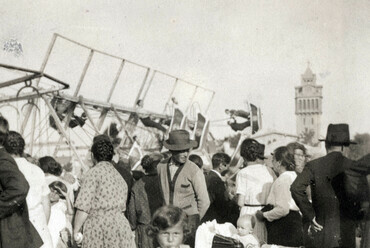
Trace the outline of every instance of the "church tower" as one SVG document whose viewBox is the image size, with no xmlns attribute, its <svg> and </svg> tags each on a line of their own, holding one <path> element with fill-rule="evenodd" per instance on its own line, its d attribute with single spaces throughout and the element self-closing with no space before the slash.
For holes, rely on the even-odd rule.
<svg viewBox="0 0 370 248">
<path fill-rule="evenodd" d="M 320 129 L 322 110 L 322 85 L 316 85 L 316 75 L 311 71 L 309 62 L 305 73 L 301 75 L 301 85 L 296 87 L 295 88 L 295 109 L 296 121 L 297 135 L 301 137 L 308 137 L 313 136 L 309 142 L 309 143 L 314 144 L 318 143 L 318 139 L 320 134 Z"/>
</svg>

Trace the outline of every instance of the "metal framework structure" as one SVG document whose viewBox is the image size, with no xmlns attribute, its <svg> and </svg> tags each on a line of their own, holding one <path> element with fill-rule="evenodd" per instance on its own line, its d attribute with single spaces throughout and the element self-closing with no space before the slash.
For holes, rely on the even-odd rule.
<svg viewBox="0 0 370 248">
<path fill-rule="evenodd" d="M 0 108 L 12 102 L 26 100 L 27 104 L 23 106 L 26 110 L 19 129 L 20 133 L 24 135 L 25 128 L 30 126 L 29 142 L 29 150 L 32 156 L 36 153 L 34 147 L 52 143 L 55 147 L 53 155 L 58 157 L 58 151 L 65 149 L 62 146 L 64 139 L 66 144 L 82 165 L 84 164 L 76 148 L 87 147 L 74 144 L 72 138 L 77 136 L 72 134 L 69 125 L 74 113 L 77 108 L 81 109 L 85 113 L 91 130 L 82 130 L 90 135 L 91 140 L 94 135 L 102 133 L 105 120 L 109 118 L 118 122 L 127 139 L 131 144 L 134 140 L 131 133 L 127 132 L 126 128 L 126 122 L 130 114 L 135 113 L 139 116 L 151 116 L 158 119 L 167 119 L 172 117 L 166 114 L 166 108 L 174 95 L 175 91 L 180 84 L 190 85 L 194 88 L 189 102 L 184 111 L 186 116 L 194 102 L 195 97 L 199 89 L 212 93 L 204 112 L 207 112 L 213 100 L 215 92 L 211 90 L 171 75 L 108 53 L 90 47 L 58 34 L 54 34 L 53 37 L 39 71 L 12 66 L 4 64 L 0 64 L 0 68 L 12 70 L 22 71 L 25 75 L 15 79 L 0 83 L 0 89 L 15 86 L 19 87 L 24 84 L 18 91 L 16 95 L 10 96 L 0 96 Z M 71 89 L 71 82 L 66 83 L 46 73 L 50 58 L 54 51 L 57 40 L 63 40 L 88 51 L 88 56 L 72 93 L 70 94 L 63 92 L 67 89 Z M 90 83 L 85 80 L 89 72 L 89 69 L 96 54 L 120 61 L 119 67 L 112 82 L 110 87 L 106 89 L 108 93 L 106 100 L 98 100 L 80 95 L 82 86 Z M 123 103 L 117 104 L 112 102 L 112 97 L 116 90 L 118 85 L 124 83 L 120 80 L 127 64 L 129 64 L 142 69 L 145 73 L 141 80 L 139 89 L 133 103 Z M 137 108 L 136 104 L 139 100 L 145 101 L 155 79 L 159 74 L 173 80 L 173 84 L 162 113 Z M 48 112 L 44 118 L 51 115 L 55 121 L 59 138 L 57 142 L 53 142 L 47 139 L 45 143 L 40 138 L 44 133 L 48 136 L 47 119 L 44 125 L 46 127 L 45 132 L 40 132 L 39 137 L 35 137 L 35 133 L 36 127 L 41 128 L 41 120 L 37 125 L 36 120 L 37 112 L 40 117 L 40 107 L 43 102 Z M 64 119 L 61 121 L 50 101 L 54 96 L 67 101 L 71 104 Z M 47 89 L 40 87 L 40 81 L 45 78 L 55 83 L 59 87 L 54 87 Z M 13 106 L 16 111 L 19 119 L 20 112 L 17 108 Z M 26 93 L 22 92 L 26 88 L 30 89 Z M 147 128 L 140 128 L 144 130 Z"/>
</svg>

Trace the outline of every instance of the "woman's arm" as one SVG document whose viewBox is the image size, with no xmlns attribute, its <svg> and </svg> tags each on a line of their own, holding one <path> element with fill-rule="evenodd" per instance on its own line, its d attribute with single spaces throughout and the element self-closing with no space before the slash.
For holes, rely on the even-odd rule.
<svg viewBox="0 0 370 248">
<path fill-rule="evenodd" d="M 245 201 L 245 196 L 247 187 L 246 180 L 241 174 L 242 174 L 242 171 L 239 171 L 236 178 L 236 189 L 237 201 L 239 208 L 244 207 Z"/>
<path fill-rule="evenodd" d="M 48 223 L 50 218 L 51 206 L 50 202 L 49 195 L 46 195 L 42 197 L 42 204 L 46 218 L 47 223 Z"/>
<path fill-rule="evenodd" d="M 58 188 L 60 193 L 63 195 L 66 200 L 67 210 L 67 214 L 69 215 L 73 215 L 74 211 L 72 203 L 70 198 L 67 192 L 62 191 L 60 188 Z"/>
<path fill-rule="evenodd" d="M 69 215 L 73 215 L 74 211 L 72 203 L 69 197 L 67 195 L 66 199 L 67 205 L 67 214 Z"/>
<path fill-rule="evenodd" d="M 77 209 L 74 222 L 74 231 L 73 229 L 74 234 L 76 234 L 80 232 L 82 227 L 88 216 L 88 213 L 85 212 L 81 210 Z"/>
<path fill-rule="evenodd" d="M 245 202 L 245 196 L 240 194 L 237 194 L 238 200 L 237 202 L 239 207 L 243 207 Z"/>
</svg>

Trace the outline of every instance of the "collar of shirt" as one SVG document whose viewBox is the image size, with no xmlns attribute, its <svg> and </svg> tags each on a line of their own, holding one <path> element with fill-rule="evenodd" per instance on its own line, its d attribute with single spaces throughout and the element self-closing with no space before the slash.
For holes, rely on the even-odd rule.
<svg viewBox="0 0 370 248">
<path fill-rule="evenodd" d="M 215 173 L 223 180 L 223 178 L 221 174 L 217 171 L 212 169 L 211 171 L 213 171 Z"/>
</svg>

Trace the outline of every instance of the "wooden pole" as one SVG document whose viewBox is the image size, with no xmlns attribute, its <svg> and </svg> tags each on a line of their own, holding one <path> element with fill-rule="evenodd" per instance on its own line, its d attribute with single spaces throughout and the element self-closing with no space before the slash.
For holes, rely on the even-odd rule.
<svg viewBox="0 0 370 248">
<path fill-rule="evenodd" d="M 55 43 L 57 36 L 56 34 L 53 34 L 52 40 L 50 44 L 43 62 L 41 66 L 40 72 L 43 73 L 45 69 L 49 58 Z M 30 105 L 27 110 L 26 114 L 22 123 L 21 129 L 20 131 L 21 135 L 23 135 L 29 118 L 31 113 L 32 107 L 34 106 Z M 36 82 L 36 86 L 40 85 L 39 84 L 40 78 L 38 78 Z M 31 141 L 33 138 L 33 133 L 31 136 Z M 37 105 L 37 102 L 36 103 Z"/>
<path fill-rule="evenodd" d="M 62 135 L 60 136 L 65 138 L 67 143 L 70 147 L 72 151 L 79 161 L 82 167 L 86 167 L 85 166 L 82 160 L 78 154 L 76 148 L 72 145 L 70 140 L 65 130 L 62 125 L 62 124 L 55 111 L 53 107 L 46 97 L 46 96 L 43 95 L 42 97 L 46 104 L 51 114 L 55 121 L 55 123 L 57 127 L 61 134 Z M 60 141 L 56 144 L 59 145 Z"/>
<path fill-rule="evenodd" d="M 147 70 L 146 74 L 144 78 L 141 86 L 138 93 L 133 106 L 135 108 L 137 103 L 140 98 L 141 94 L 143 90 L 149 74 L 150 70 L 150 68 L 147 68 Z"/>
</svg>

